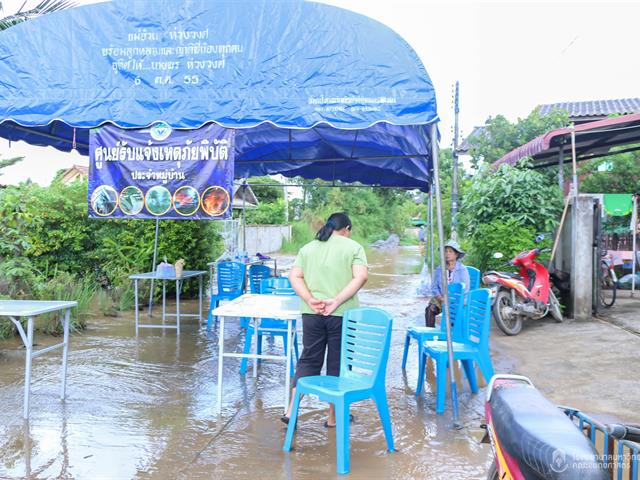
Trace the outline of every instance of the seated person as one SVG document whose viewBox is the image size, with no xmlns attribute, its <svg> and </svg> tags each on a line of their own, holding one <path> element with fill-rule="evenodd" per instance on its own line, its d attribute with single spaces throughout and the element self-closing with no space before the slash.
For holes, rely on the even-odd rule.
<svg viewBox="0 0 640 480">
<path fill-rule="evenodd" d="M 460 260 L 464 257 L 465 253 L 455 240 L 448 240 L 445 245 L 445 254 L 447 281 L 448 284 L 455 283 L 463 283 L 465 292 L 469 292 L 470 281 L 469 274 L 466 268 Z M 433 273 L 431 293 L 431 298 L 425 310 L 425 323 L 427 327 L 434 327 L 436 316 L 441 313 L 443 297 L 441 275 L 441 267 L 437 267 Z"/>
</svg>

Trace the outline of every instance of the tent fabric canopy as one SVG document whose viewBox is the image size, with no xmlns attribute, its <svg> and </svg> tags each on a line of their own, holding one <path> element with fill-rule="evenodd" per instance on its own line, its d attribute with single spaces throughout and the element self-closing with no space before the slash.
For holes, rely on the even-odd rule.
<svg viewBox="0 0 640 480">
<path fill-rule="evenodd" d="M 421 61 L 407 43 L 391 29 L 367 17 L 332 6 L 297 0 L 280 1 L 180 0 L 117 0 L 53 13 L 0 32 L 0 137 L 87 154 L 89 130 L 109 122 L 124 128 L 140 128 L 162 121 L 177 129 L 192 129 L 211 122 L 237 129 L 235 177 L 281 173 L 282 175 L 428 190 L 430 182 L 430 141 L 427 125 L 438 121 L 434 87 Z"/>
</svg>

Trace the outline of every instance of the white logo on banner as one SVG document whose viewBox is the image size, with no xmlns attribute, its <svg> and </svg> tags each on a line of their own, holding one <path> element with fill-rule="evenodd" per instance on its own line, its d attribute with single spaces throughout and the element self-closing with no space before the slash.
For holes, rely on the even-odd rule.
<svg viewBox="0 0 640 480">
<path fill-rule="evenodd" d="M 169 137 L 173 129 L 168 124 L 161 122 L 152 126 L 150 130 L 150 134 L 153 139 L 157 141 L 162 141 Z"/>
</svg>

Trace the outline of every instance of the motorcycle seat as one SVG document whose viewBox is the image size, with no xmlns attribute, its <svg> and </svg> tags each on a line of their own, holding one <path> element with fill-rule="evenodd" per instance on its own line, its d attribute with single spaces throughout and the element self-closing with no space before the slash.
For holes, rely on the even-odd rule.
<svg viewBox="0 0 640 480">
<path fill-rule="evenodd" d="M 490 399 L 492 423 L 500 445 L 517 462 L 524 477 L 529 480 L 534 479 L 564 480 L 569 479 L 602 480 L 609 478 L 606 472 L 598 462 L 597 452 L 589 440 L 563 412 L 544 397 L 538 390 L 531 386 L 507 384 L 495 386 Z"/>
<path fill-rule="evenodd" d="M 495 274 L 500 277 L 511 279 L 523 280 L 522 276 L 516 273 L 502 272 L 496 272 Z"/>
</svg>

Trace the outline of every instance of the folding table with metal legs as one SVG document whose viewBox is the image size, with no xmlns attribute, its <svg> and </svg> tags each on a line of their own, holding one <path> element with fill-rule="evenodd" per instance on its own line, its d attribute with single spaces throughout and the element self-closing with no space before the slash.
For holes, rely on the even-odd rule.
<svg viewBox="0 0 640 480">
<path fill-rule="evenodd" d="M 293 322 L 300 318 L 300 301 L 297 296 L 260 294 L 245 294 L 214 309 L 212 313 L 220 318 L 218 334 L 218 343 L 219 353 L 218 357 L 217 414 L 221 414 L 222 406 L 223 380 L 223 367 L 224 357 L 253 359 L 253 377 L 257 376 L 257 360 L 272 360 L 285 361 L 285 382 L 283 396 L 283 406 L 285 414 L 289 405 L 291 376 L 290 371 L 293 345 L 292 340 L 294 336 Z M 249 354 L 239 353 L 228 353 L 224 351 L 224 334 L 225 320 L 229 317 L 250 317 L 254 319 L 256 329 L 254 337 L 254 352 Z M 270 318 L 287 321 L 287 343 L 286 354 L 280 355 L 257 354 L 257 340 L 261 318 Z"/>
<path fill-rule="evenodd" d="M 140 328 L 176 329 L 178 336 L 180 333 L 180 321 L 181 317 L 194 317 L 198 318 L 198 324 L 202 322 L 203 283 L 203 277 L 208 272 L 204 271 L 184 271 L 180 277 L 172 276 L 168 277 L 162 276 L 157 276 L 156 272 L 150 272 L 132 275 L 128 277 L 134 281 L 135 313 L 135 319 L 136 335 L 138 335 Z M 162 325 L 154 324 L 141 324 L 139 321 L 139 293 L 138 284 L 139 280 L 153 280 L 161 280 L 163 283 L 162 306 Z M 180 312 L 180 294 L 182 285 L 186 279 L 198 277 L 199 285 L 199 307 L 198 314 L 186 314 Z M 175 281 L 176 285 L 176 313 L 166 313 L 166 281 Z M 172 325 L 164 325 L 166 316 L 172 316 L 176 317 L 176 323 Z"/>
<path fill-rule="evenodd" d="M 26 350 L 23 414 L 23 418 L 28 419 L 29 415 L 30 386 L 31 380 L 32 360 L 40 355 L 59 348 L 63 348 L 61 375 L 61 390 L 60 397 L 62 401 L 65 397 L 66 391 L 66 379 L 69 333 L 70 314 L 71 308 L 77 307 L 77 301 L 42 301 L 20 300 L 0 300 L 0 316 L 8 317 L 17 328 Z M 63 326 L 63 342 L 37 350 L 33 349 L 34 327 L 34 316 L 58 311 L 65 311 L 58 316 Z M 25 332 L 19 318 L 27 318 L 27 331 Z"/>
</svg>

